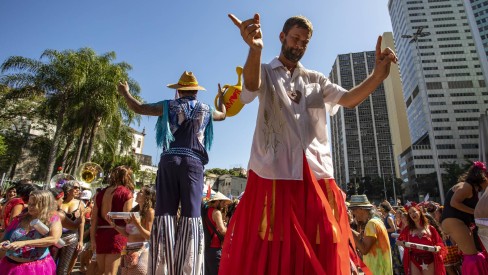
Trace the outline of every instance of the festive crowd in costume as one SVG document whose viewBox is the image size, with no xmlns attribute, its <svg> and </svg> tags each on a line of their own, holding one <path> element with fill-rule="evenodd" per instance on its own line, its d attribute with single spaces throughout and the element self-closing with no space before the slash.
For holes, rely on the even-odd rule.
<svg viewBox="0 0 488 275">
<path fill-rule="evenodd" d="M 3 207 L 0 272 L 11 275 L 33 272 L 40 274 L 70 274 L 78 257 L 84 273 L 96 274 L 295 274 L 488 274 L 488 265 L 483 244 L 488 241 L 488 199 L 485 192 L 488 182 L 485 164 L 477 161 L 447 193 L 444 206 L 431 202 L 408 202 L 402 207 L 385 201 L 375 205 L 364 195 L 353 195 L 346 204 L 346 197 L 335 181 L 327 129 L 327 115 L 334 115 L 340 106 L 354 108 L 367 98 L 388 76 L 391 64 L 398 60 L 391 48 L 381 49 L 382 36 L 378 37 L 374 71 L 364 81 L 349 91 L 333 83 L 322 73 L 308 69 L 300 62 L 312 37 L 313 25 L 305 16 L 295 16 L 287 19 L 278 37 L 282 45 L 278 56 L 267 63 L 262 63 L 263 40 L 260 15 L 243 21 L 230 13 L 229 18 L 239 30 L 243 41 L 250 49 L 242 71 L 244 80 L 239 100 L 243 105 L 257 100 L 259 105 L 250 156 L 246 189 L 239 201 L 232 201 L 220 192 L 204 197 L 204 167 L 209 161 L 208 153 L 214 136 L 213 122 L 226 119 L 226 107 L 223 89 L 218 84 L 216 108 L 197 100 L 197 92 L 205 90 L 192 72 L 184 71 L 177 83 L 167 86 L 176 90 L 175 98 L 154 103 L 142 103 L 132 96 L 127 81 L 119 81 L 118 90 L 130 109 L 141 115 L 158 116 L 156 142 L 162 149 L 155 186 L 141 188 L 134 197 L 133 171 L 127 166 L 119 166 L 111 170 L 105 186 L 93 195 L 82 195 L 80 183 L 76 180 L 63 183 L 62 189 L 40 190 L 32 183 L 20 183 L 13 189 L 8 189 Z"/>
</svg>

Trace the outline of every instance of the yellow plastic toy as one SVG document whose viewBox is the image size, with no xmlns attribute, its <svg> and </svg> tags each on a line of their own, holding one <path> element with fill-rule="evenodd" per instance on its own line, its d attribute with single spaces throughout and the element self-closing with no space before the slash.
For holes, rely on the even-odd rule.
<svg viewBox="0 0 488 275">
<path fill-rule="evenodd" d="M 224 92 L 223 98 L 226 109 L 226 116 L 229 117 L 233 116 L 239 113 L 242 108 L 243 108 L 244 104 L 240 100 L 240 94 L 242 90 L 242 86 L 241 79 L 243 68 L 239 66 L 235 68 L 238 76 L 238 83 L 232 86 L 228 84 L 224 85 L 222 88 Z M 215 99 L 214 103 L 217 109 L 218 94 Z"/>
</svg>

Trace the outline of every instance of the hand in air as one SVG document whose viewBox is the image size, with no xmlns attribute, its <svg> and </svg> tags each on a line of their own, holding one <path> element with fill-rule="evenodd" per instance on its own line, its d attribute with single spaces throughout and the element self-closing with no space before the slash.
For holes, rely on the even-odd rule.
<svg viewBox="0 0 488 275">
<path fill-rule="evenodd" d="M 377 41 L 376 48 L 376 57 L 375 66 L 374 70 L 373 75 L 382 80 L 386 79 L 388 76 L 390 71 L 391 63 L 397 63 L 398 59 L 396 55 L 393 50 L 387 47 L 382 52 L 381 49 L 382 36 L 379 36 Z"/>
<path fill-rule="evenodd" d="M 129 93 L 129 86 L 127 81 L 121 81 L 123 80 L 119 81 L 117 89 L 118 89 L 119 94 L 124 95 Z"/>
<path fill-rule="evenodd" d="M 260 18 L 259 14 L 255 14 L 253 18 L 242 21 L 238 19 L 235 15 L 229 13 L 229 17 L 233 22 L 240 30 L 241 35 L 244 41 L 249 45 L 251 49 L 258 50 L 262 50 L 263 46 L 264 46 L 263 42 L 261 29 L 260 24 Z"/>
</svg>

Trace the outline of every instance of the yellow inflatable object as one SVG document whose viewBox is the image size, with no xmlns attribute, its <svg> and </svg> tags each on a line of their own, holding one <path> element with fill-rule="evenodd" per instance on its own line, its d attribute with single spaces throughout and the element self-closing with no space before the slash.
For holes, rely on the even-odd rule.
<svg viewBox="0 0 488 275">
<path fill-rule="evenodd" d="M 243 108 L 244 104 L 240 100 L 240 94 L 242 90 L 242 85 L 241 81 L 243 68 L 239 66 L 235 68 L 238 76 L 238 83 L 232 86 L 228 84 L 224 85 L 222 88 L 224 92 L 223 98 L 226 109 L 226 116 L 229 117 L 233 116 L 239 113 L 242 108 Z M 218 95 L 217 95 L 214 102 L 217 109 L 218 107 Z"/>
</svg>

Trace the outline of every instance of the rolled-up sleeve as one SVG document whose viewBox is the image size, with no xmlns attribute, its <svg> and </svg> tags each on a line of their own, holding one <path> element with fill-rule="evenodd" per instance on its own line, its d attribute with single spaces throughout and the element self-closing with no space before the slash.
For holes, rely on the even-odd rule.
<svg viewBox="0 0 488 275">
<path fill-rule="evenodd" d="M 242 90 L 240 95 L 240 99 L 243 104 L 247 104 L 252 102 L 258 95 L 260 92 L 266 89 L 267 83 L 265 68 L 262 63 L 261 68 L 261 82 L 260 89 L 256 91 L 251 91 L 247 89 L 246 88 L 244 84 L 243 83 Z"/>
<path fill-rule="evenodd" d="M 342 96 L 348 92 L 349 91 L 340 86 L 331 82 L 328 78 L 324 77 L 322 81 L 321 80 L 321 85 L 325 106 L 326 104 L 326 109 L 328 113 L 332 116 L 337 112 L 340 106 L 338 103 Z"/>
</svg>

